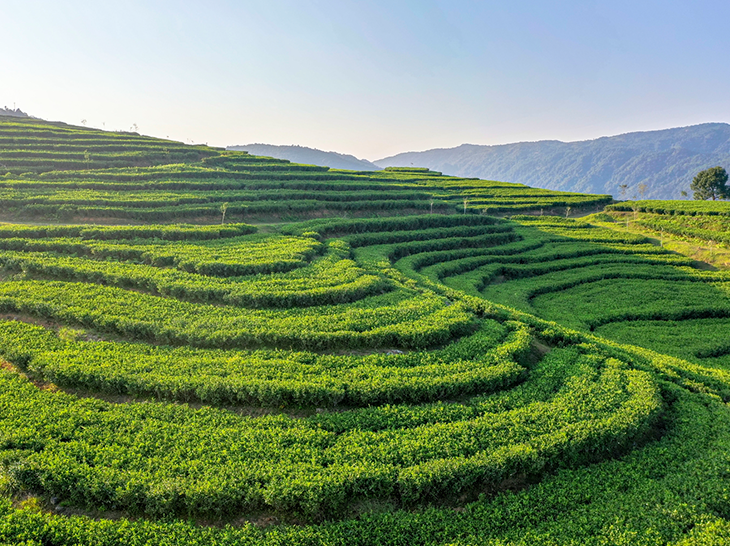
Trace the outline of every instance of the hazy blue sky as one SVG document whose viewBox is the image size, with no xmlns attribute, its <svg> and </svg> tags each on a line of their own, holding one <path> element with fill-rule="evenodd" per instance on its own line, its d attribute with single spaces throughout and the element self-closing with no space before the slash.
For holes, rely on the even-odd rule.
<svg viewBox="0 0 730 546">
<path fill-rule="evenodd" d="M 305 145 L 374 159 L 400 152 L 471 143 L 487 144 L 546 139 L 577 140 L 632 131 L 730 120 L 730 3 L 726 0 L 477 1 L 387 0 L 140 1 L 22 1 L 0 1 L 0 106 L 14 104 L 42 118 L 111 129 L 129 129 L 134 122 L 144 134 L 223 146 L 256 142 Z"/>
</svg>

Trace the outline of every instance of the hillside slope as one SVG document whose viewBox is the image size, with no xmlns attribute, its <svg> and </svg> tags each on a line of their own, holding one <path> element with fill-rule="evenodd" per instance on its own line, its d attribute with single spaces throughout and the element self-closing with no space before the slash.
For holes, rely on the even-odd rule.
<svg viewBox="0 0 730 546">
<path fill-rule="evenodd" d="M 300 146 L 286 146 L 262 144 L 247 144 L 249 145 L 230 146 L 226 148 L 232 151 L 245 151 L 254 155 L 265 156 L 292 161 L 292 162 L 302 164 L 325 166 L 336 169 L 371 171 L 381 170 L 378 166 L 366 160 L 357 158 L 351 155 L 334 152 L 327 152 L 312 148 Z"/>
<path fill-rule="evenodd" d="M 625 197 L 639 197 L 638 186 L 643 183 L 649 186 L 644 197 L 658 199 L 678 199 L 682 190 L 688 191 L 693 176 L 700 170 L 718 165 L 730 168 L 730 125 L 723 123 L 709 123 L 699 125 L 658 131 L 638 132 L 578 142 L 545 141 L 486 146 L 465 144 L 455 148 L 403 153 L 376 161 L 377 166 L 421 166 L 458 176 L 472 176 L 516 182 L 548 189 L 594 193 L 608 193 L 619 199 L 619 185 L 626 184 L 630 187 Z"/>
<path fill-rule="evenodd" d="M 466 212 L 483 213 L 543 211 L 564 214 L 565 210 L 594 209 L 610 202 L 610 197 L 550 191 L 517 184 L 448 177 L 426 169 L 397 168 L 374 172 L 332 170 L 327 167 L 295 164 L 288 161 L 202 146 L 192 146 L 131 133 L 116 133 L 20 118 L 0 118 L 0 176 L 0 220 L 34 220 L 40 218 L 51 220 L 105 222 L 172 222 L 181 221 L 208 222 L 225 219 L 229 221 L 275 220 L 347 215 L 399 215 L 420 212 Z"/>
<path fill-rule="evenodd" d="M 69 171 L 121 167 L 141 167 L 199 161 L 203 158 L 218 155 L 220 151 L 206 146 L 188 145 L 179 142 L 143 136 L 133 132 L 112 132 L 70 125 L 62 122 L 50 122 L 33 118 L 5 115 L 0 110 L 0 174 L 25 174 L 58 171 Z"/>
<path fill-rule="evenodd" d="M 340 171 L 205 147 L 181 147 L 176 164 L 143 166 L 173 153 L 171 142 L 103 133 L 67 126 L 7 120 L 0 122 L 0 151 L 14 152 L 21 138 L 31 156 L 21 173 L 0 173 L 0 219 L 31 221 L 0 226 L 0 545 L 45 546 L 282 546 L 662 545 L 719 544 L 730 535 L 727 476 L 730 457 L 730 345 L 730 272 L 708 270 L 637 235 L 564 217 L 574 209 L 603 209 L 605 196 L 570 194 L 493 181 L 449 177 L 427 169 L 393 168 L 373 173 Z M 81 161 L 47 161 L 48 149 L 73 142 Z M 496 218 L 489 214 L 539 210 L 546 214 Z M 725 229 L 714 221 L 688 227 Z M 134 222 L 138 225 L 99 225 L 101 221 Z M 87 159 L 78 141 L 99 156 Z"/>
</svg>

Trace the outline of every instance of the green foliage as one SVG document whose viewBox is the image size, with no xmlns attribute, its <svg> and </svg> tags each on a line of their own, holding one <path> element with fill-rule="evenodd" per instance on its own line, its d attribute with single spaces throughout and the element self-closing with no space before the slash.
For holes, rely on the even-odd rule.
<svg viewBox="0 0 730 546">
<path fill-rule="evenodd" d="M 535 472 L 549 466 L 571 465 L 590 460 L 603 451 L 614 451 L 644 432 L 662 408 L 658 390 L 645 372 L 629 371 L 617 363 L 606 361 L 605 367 L 572 382 L 570 388 L 544 401 L 484 416 L 453 416 L 451 421 L 410 428 L 386 428 L 376 431 L 350 430 L 335 434 L 305 420 L 271 416 L 250 420 L 217 410 L 192 410 L 158 403 L 113 405 L 40 391 L 30 384 L 7 372 L 0 374 L 0 399 L 8 411 L 0 421 L 6 449 L 31 452 L 9 471 L 16 484 L 65 498 L 77 505 L 129 510 L 159 516 L 176 513 L 219 516 L 268 506 L 283 512 L 293 512 L 313 517 L 329 514 L 358 498 L 397 496 L 404 505 L 438 497 L 453 487 L 499 482 L 514 472 Z M 589 358 L 583 365 L 601 365 Z"/>
<path fill-rule="evenodd" d="M 287 161 L 253 156 L 240 152 L 226 152 L 205 147 L 183 145 L 132 134 L 112 134 L 83 128 L 18 121 L 0 125 L 0 160 L 14 176 L 0 180 L 0 207 L 18 219 L 89 220 L 117 220 L 145 222 L 178 222 L 185 219 L 224 223 L 228 217 L 237 222 L 261 217 L 292 218 L 331 216 L 352 213 L 360 215 L 400 215 L 404 212 L 455 212 L 467 198 L 472 212 L 521 211 L 555 207 L 587 207 L 610 202 L 610 196 L 595 196 L 535 189 L 520 185 L 447 177 L 427 169 L 395 168 L 377 172 L 336 171 L 323 167 L 293 164 Z"/>
<path fill-rule="evenodd" d="M 146 396 L 223 405 L 249 404 L 267 407 L 357 405 L 431 401 L 443 398 L 483 392 L 514 383 L 521 378 L 524 369 L 514 361 L 528 352 L 531 338 L 523 327 L 507 335 L 499 324 L 489 321 L 477 333 L 442 350 L 404 354 L 375 354 L 361 357 L 278 351 L 230 351 L 149 346 L 141 344 L 81 340 L 83 333 L 65 328 L 56 335 L 43 328 L 19 322 L 0 323 L 0 351 L 6 358 L 43 379 L 60 385 L 115 394 Z"/>
<path fill-rule="evenodd" d="M 0 239 L 15 238 L 41 239 L 46 238 L 79 238 L 83 240 L 117 240 L 140 239 L 183 240 L 205 240 L 240 236 L 256 232 L 256 227 L 245 224 L 229 224 L 223 227 L 214 225 L 195 226 L 187 224 L 160 225 L 152 226 L 61 226 L 57 225 L 45 226 L 38 226 L 19 224 L 0 224 Z"/>
<path fill-rule="evenodd" d="M 713 216 L 717 215 L 722 216 L 726 216 L 730 215 L 730 203 L 726 202 L 708 201 L 674 201 L 652 200 L 646 200 L 644 201 L 629 201 L 606 206 L 606 211 L 644 212 L 671 215 L 686 215 L 695 216 L 706 215 Z"/>
<path fill-rule="evenodd" d="M 51 281 L 11 281 L 0 284 L 0 309 L 5 312 L 14 312 L 76 325 L 133 339 L 176 345 L 186 344 L 197 347 L 246 348 L 279 346 L 315 350 L 342 348 L 380 347 L 423 348 L 445 343 L 474 329 L 474 316 L 460 304 L 445 306 L 443 299 L 433 295 L 399 294 L 403 299 L 390 302 L 374 297 L 366 299 L 360 306 L 333 306 L 329 309 L 273 310 L 249 310 L 205 304 L 196 304 L 142 294 L 117 288 L 78 283 Z"/>
<path fill-rule="evenodd" d="M 56 123 L 42 122 L 31 118 L 23 119 L 18 118 L 11 120 L 4 119 L 0 127 L 0 160 L 11 173 L 20 173 L 86 169 L 128 166 L 143 166 L 190 161 L 198 161 L 206 157 L 219 154 L 213 149 L 202 146 L 187 146 L 183 144 L 164 141 L 131 133 L 113 133 Z"/>
<path fill-rule="evenodd" d="M 449 177 L 423 169 L 391 169 L 375 173 L 339 171 L 141 137 L 28 121 L 0 126 L 0 160 L 13 168 L 0 183 L 0 204 L 8 217 L 155 221 L 140 226 L 0 225 L 0 356 L 0 544 L 56 545 L 243 544 L 717 544 L 728 536 L 727 464 L 730 459 L 730 347 L 725 334 L 730 323 L 730 278 L 724 271 L 706 271 L 637 235 L 551 215 L 603 205 L 609 197 L 554 192 L 507 183 Z M 727 203 L 646 201 L 612 206 L 670 210 L 675 216 L 637 220 L 693 238 L 726 231 Z M 488 217 L 485 212 L 531 213 L 506 219 Z M 274 221 L 256 231 L 250 219 Z M 255 526 L 276 520 L 296 525 Z M 178 224 L 184 218 L 207 225 Z"/>
<path fill-rule="evenodd" d="M 246 264 L 250 271 L 264 271 L 247 277 L 222 278 L 150 265 L 106 260 L 59 256 L 55 253 L 0 251 L 0 265 L 8 272 L 22 272 L 28 276 L 74 281 L 96 282 L 126 288 L 133 288 L 157 295 L 170 296 L 186 301 L 218 303 L 254 308 L 326 305 L 353 302 L 368 296 L 388 292 L 392 287 L 385 277 L 367 273 L 340 252 L 332 251 L 322 258 L 287 273 L 272 273 L 278 270 L 285 270 L 290 263 L 282 260 L 260 263 L 236 264 L 240 271 Z M 57 250 L 80 248 L 72 245 L 53 246 Z"/>
<path fill-rule="evenodd" d="M 728 175 L 724 168 L 718 166 L 702 171 L 695 176 L 690 186 L 691 191 L 694 191 L 693 196 L 695 200 L 722 199 L 728 197 L 728 189 L 726 186 L 728 179 Z"/>
<path fill-rule="evenodd" d="M 730 236 L 727 231 L 730 226 L 730 219 L 720 216 L 677 216 L 667 217 L 662 215 L 645 216 L 636 221 L 635 224 L 659 233 L 665 233 L 686 240 L 696 240 L 718 244 L 730 245 Z"/>
</svg>

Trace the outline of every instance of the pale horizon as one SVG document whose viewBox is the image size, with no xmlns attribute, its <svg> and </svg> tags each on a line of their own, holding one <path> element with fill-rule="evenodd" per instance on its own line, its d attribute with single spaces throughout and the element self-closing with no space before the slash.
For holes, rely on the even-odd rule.
<svg viewBox="0 0 730 546">
<path fill-rule="evenodd" d="M 129 130 L 135 123 L 142 134 L 221 147 L 259 143 L 303 146 L 352 155 L 373 161 L 399 153 L 468 144 L 491 145 L 545 140 L 580 141 L 632 132 L 656 130 L 730 120 L 730 75 L 723 69 L 726 46 L 724 22 L 730 19 L 730 5 L 721 2 L 669 3 L 664 2 L 554 3 L 517 2 L 500 7 L 474 2 L 377 2 L 359 3 L 271 1 L 193 3 L 132 1 L 122 5 L 75 2 L 28 1 L 2 8 L 8 24 L 0 38 L 4 53 L 0 66 L 5 77 L 0 88 L 0 106 L 17 107 L 39 118 L 110 130 Z"/>
</svg>

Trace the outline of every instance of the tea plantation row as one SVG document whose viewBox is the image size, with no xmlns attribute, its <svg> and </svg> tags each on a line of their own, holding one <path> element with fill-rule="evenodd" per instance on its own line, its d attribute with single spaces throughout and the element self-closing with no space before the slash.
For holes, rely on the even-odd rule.
<svg viewBox="0 0 730 546">
<path fill-rule="evenodd" d="M 53 545 L 252 544 L 719 544 L 730 535 L 727 476 L 730 457 L 730 376 L 724 332 L 730 319 L 726 272 L 706 270 L 640 236 L 562 217 L 603 207 L 609 198 L 538 190 L 516 184 L 449 177 L 423 169 L 393 169 L 370 173 L 340 171 L 153 139 L 29 120 L 0 122 L 0 197 L 5 221 L 0 235 L 0 544 Z M 491 217 L 527 211 L 550 216 Z M 135 219 L 142 225 L 98 225 Z"/>
</svg>

